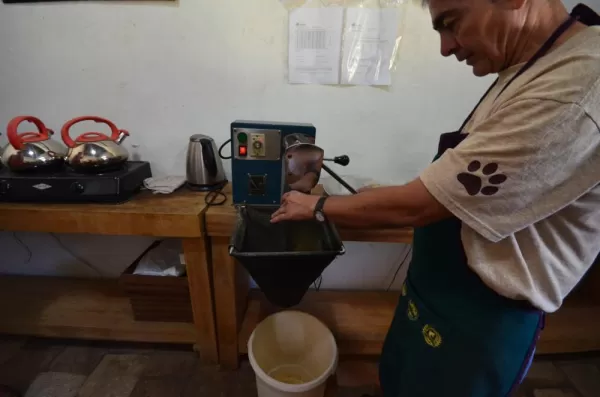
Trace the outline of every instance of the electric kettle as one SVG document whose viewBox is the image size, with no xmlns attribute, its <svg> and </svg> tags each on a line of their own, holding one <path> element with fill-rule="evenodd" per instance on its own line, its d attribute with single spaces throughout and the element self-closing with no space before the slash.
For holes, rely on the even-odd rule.
<svg viewBox="0 0 600 397">
<path fill-rule="evenodd" d="M 186 179 L 188 187 L 193 190 L 206 191 L 218 190 L 227 184 L 227 180 L 215 141 L 211 137 L 200 134 L 195 134 L 190 137 L 187 153 Z"/>
</svg>

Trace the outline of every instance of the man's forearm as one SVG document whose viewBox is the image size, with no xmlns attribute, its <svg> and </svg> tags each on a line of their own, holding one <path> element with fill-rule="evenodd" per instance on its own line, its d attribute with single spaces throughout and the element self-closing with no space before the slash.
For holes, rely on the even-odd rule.
<svg viewBox="0 0 600 397">
<path fill-rule="evenodd" d="M 340 226 L 355 227 L 400 227 L 409 226 L 412 222 L 412 218 L 407 210 L 396 204 L 395 209 L 387 203 L 389 196 L 392 192 L 386 191 L 394 188 L 378 188 L 372 190 L 349 196 L 336 196 L 328 198 L 324 207 L 324 213 L 330 221 Z"/>
<path fill-rule="evenodd" d="M 450 215 L 448 211 L 444 208 L 432 197 L 419 180 L 401 186 L 381 187 L 368 190 L 355 195 L 347 196 L 334 196 L 327 199 L 324 206 L 324 213 L 330 221 L 340 226 L 377 228 L 390 227 L 414 227 L 423 225 Z"/>
</svg>

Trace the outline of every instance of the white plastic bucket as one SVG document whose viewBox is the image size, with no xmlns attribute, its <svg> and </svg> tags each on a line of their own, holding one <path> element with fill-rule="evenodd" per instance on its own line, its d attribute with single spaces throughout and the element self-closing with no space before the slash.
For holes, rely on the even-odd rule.
<svg viewBox="0 0 600 397">
<path fill-rule="evenodd" d="M 338 361 L 338 351 L 334 336 L 328 328 L 318 319 L 308 314 L 297 311 L 282 311 L 266 318 L 255 328 L 248 342 L 248 353 L 250 363 L 256 375 L 258 397 L 324 397 L 327 379 L 335 373 Z"/>
</svg>

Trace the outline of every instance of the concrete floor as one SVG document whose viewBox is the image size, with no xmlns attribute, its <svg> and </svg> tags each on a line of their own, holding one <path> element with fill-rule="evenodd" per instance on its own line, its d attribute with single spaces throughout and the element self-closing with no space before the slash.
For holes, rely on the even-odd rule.
<svg viewBox="0 0 600 397">
<path fill-rule="evenodd" d="M 81 342 L 28 338 L 0 337 L 0 384 L 6 384 L 23 393 L 25 397 L 223 397 L 256 397 L 254 374 L 245 360 L 239 371 L 219 372 L 213 367 L 201 367 L 194 352 L 170 347 Z M 525 383 L 519 392 L 518 397 L 600 397 L 600 353 L 596 354 L 563 357 L 541 357 L 536 360 Z M 339 397 L 358 397 L 373 390 L 373 385 L 377 377 L 376 363 L 371 362 L 346 360 L 341 363 L 337 378 L 340 387 L 334 394 Z"/>
</svg>

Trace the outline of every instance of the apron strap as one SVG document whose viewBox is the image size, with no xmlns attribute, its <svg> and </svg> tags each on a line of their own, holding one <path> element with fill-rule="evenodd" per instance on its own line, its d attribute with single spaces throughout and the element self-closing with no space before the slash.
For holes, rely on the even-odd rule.
<svg viewBox="0 0 600 397">
<path fill-rule="evenodd" d="M 597 13 L 587 6 L 583 4 L 578 4 L 573 10 L 571 14 L 573 16 L 578 16 L 581 23 L 582 23 L 588 26 L 596 26 L 600 25 L 600 17 Z"/>
<path fill-rule="evenodd" d="M 495 79 L 497 80 L 489 87 L 485 93 L 478 102 L 477 104 L 472 110 L 461 126 L 458 131 L 462 132 L 464 128 L 471 119 L 472 117 L 483 101 L 488 95 L 498 82 L 499 79 Z"/>
<path fill-rule="evenodd" d="M 569 16 L 569 19 L 562 24 L 542 46 L 535 54 L 513 77 L 503 88 L 497 96 L 497 98 L 519 77 L 528 70 L 541 58 L 549 51 L 556 42 L 573 24 L 579 20 L 579 15 Z"/>
<path fill-rule="evenodd" d="M 580 21 L 589 26 L 600 25 L 600 16 L 590 8 L 583 4 L 578 4 L 571 13 L 569 19 L 556 29 L 551 36 L 540 48 L 534 55 L 513 77 L 502 89 L 496 97 L 497 98 L 519 77 L 528 70 L 541 58 L 549 51 L 556 42 L 575 22 Z M 465 127 L 481 104 L 498 82 L 498 78 L 490 87 L 479 101 L 463 123 L 458 131 L 462 132 Z"/>
</svg>

